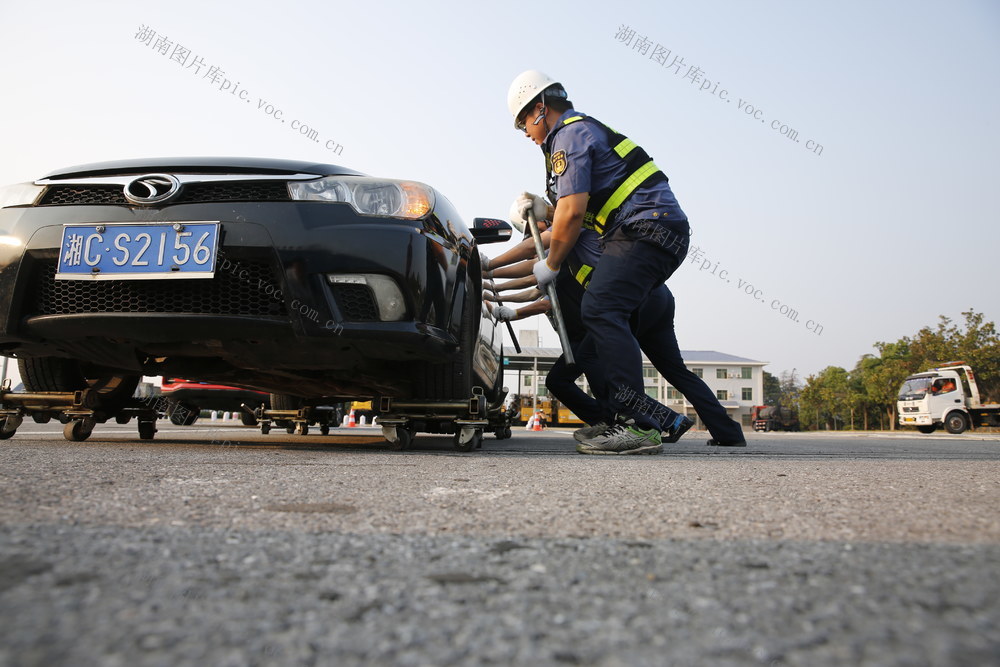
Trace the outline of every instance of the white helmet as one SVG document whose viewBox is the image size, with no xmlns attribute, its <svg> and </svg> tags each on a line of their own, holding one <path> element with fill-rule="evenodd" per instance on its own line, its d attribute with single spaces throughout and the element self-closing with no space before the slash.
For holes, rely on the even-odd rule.
<svg viewBox="0 0 1000 667">
<path fill-rule="evenodd" d="M 516 128 L 518 116 L 531 101 L 543 91 L 553 85 L 561 86 L 561 84 L 545 74 L 536 70 L 528 70 L 518 75 L 513 81 L 510 86 L 507 99 L 509 109 Z"/>
</svg>

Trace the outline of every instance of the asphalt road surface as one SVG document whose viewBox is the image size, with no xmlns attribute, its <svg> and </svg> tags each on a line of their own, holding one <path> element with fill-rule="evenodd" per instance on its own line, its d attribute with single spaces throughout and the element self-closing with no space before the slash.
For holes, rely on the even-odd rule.
<svg viewBox="0 0 1000 667">
<path fill-rule="evenodd" d="M 100 425 L 86 443 L 66 442 L 58 424 L 24 423 L 14 438 L 0 442 L 0 665 L 759 665 L 1000 665 L 1000 437 L 996 434 L 750 434 L 745 450 L 705 447 L 706 433 L 691 432 L 660 456 L 598 457 L 577 455 L 569 431 L 516 432 L 512 440 L 485 439 L 483 449 L 465 455 L 452 451 L 450 438 L 420 435 L 409 452 L 390 451 L 376 429 L 336 429 L 330 436 L 269 434 L 223 421 L 178 428 L 162 421 L 155 441 L 140 441 L 133 425 Z"/>
</svg>

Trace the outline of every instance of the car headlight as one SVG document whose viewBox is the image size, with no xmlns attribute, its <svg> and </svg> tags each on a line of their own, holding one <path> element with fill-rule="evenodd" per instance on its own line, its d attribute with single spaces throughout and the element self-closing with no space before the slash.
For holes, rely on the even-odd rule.
<svg viewBox="0 0 1000 667">
<path fill-rule="evenodd" d="M 289 195 L 294 200 L 318 201 L 348 203 L 361 215 L 418 219 L 428 214 L 434 208 L 434 193 L 428 186 L 417 182 L 358 177 L 330 176 L 314 180 L 290 182 L 288 186 Z"/>
<path fill-rule="evenodd" d="M 0 208 L 31 205 L 35 202 L 40 194 L 46 187 L 29 182 L 2 187 L 0 187 Z"/>
</svg>

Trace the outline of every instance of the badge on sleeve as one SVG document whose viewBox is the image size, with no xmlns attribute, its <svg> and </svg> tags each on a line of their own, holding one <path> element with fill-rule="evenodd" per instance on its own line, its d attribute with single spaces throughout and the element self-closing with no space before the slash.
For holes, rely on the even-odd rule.
<svg viewBox="0 0 1000 667">
<path fill-rule="evenodd" d="M 553 173 L 558 176 L 562 175 L 566 171 L 567 163 L 566 154 L 563 149 L 552 154 L 551 160 Z"/>
</svg>

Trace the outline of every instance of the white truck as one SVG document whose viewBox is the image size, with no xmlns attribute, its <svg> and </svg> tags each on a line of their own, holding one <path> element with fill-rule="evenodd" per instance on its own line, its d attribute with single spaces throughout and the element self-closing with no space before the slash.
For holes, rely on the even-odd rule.
<svg viewBox="0 0 1000 667">
<path fill-rule="evenodd" d="M 1000 403 L 983 403 L 972 368 L 962 362 L 953 362 L 907 377 L 900 389 L 897 403 L 899 424 L 903 426 L 916 426 L 921 433 L 930 433 L 942 426 L 948 433 L 957 434 L 978 426 L 1000 426 Z"/>
</svg>

